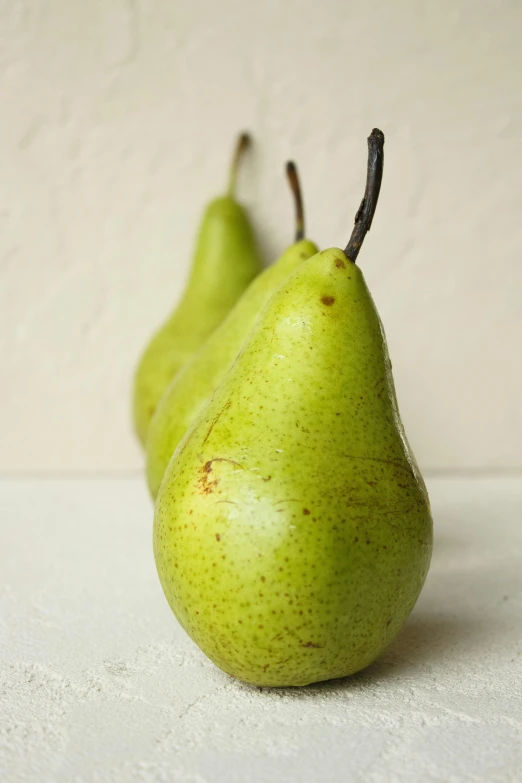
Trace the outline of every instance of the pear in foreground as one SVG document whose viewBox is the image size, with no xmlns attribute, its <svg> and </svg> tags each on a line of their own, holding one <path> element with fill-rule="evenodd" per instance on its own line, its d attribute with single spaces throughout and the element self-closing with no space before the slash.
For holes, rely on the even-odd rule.
<svg viewBox="0 0 522 783">
<path fill-rule="evenodd" d="M 286 167 L 296 203 L 296 240 L 283 254 L 278 261 L 259 275 L 251 284 L 224 321 L 212 334 L 202 347 L 174 378 L 167 389 L 150 424 L 147 441 L 147 479 L 152 498 L 156 497 L 167 466 L 177 446 L 203 406 L 220 383 L 237 356 L 262 309 L 271 296 L 280 286 L 286 277 L 305 260 L 319 251 L 315 244 L 304 238 L 304 218 L 301 194 L 295 166 L 291 161 Z"/>
<path fill-rule="evenodd" d="M 371 134 L 367 189 L 347 252 L 335 248 L 318 253 L 300 266 L 270 300 L 239 357 L 170 462 L 157 499 L 154 527 L 154 550 L 159 577 L 168 602 L 182 626 L 208 657 L 226 672 L 246 682 L 262 686 L 297 686 L 352 674 L 373 662 L 395 637 L 417 600 L 429 567 L 432 545 L 432 525 L 428 496 L 400 421 L 383 328 L 361 271 L 354 262 L 378 200 L 384 136 L 376 130 Z"/>
<path fill-rule="evenodd" d="M 199 229 L 189 282 L 180 303 L 167 321 L 154 336 L 141 357 L 135 378 L 133 398 L 133 415 L 136 432 L 141 443 L 145 445 L 150 421 L 167 386 L 177 372 L 199 348 L 225 317 L 251 281 L 261 271 L 261 259 L 247 213 L 234 197 L 235 181 L 238 163 L 242 154 L 250 142 L 248 135 L 244 134 L 239 137 L 232 166 L 228 194 L 212 201 L 206 209 Z"/>
</svg>

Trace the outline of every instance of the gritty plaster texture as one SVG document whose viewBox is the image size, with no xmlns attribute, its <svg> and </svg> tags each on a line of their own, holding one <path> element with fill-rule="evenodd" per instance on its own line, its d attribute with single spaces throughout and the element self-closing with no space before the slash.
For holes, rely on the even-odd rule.
<svg viewBox="0 0 522 783">
<path fill-rule="evenodd" d="M 131 374 L 145 340 L 179 297 L 187 274 L 194 233 L 203 203 L 222 186 L 233 136 L 242 127 L 251 129 L 258 143 L 240 178 L 240 193 L 251 209 L 267 262 L 275 258 L 292 236 L 292 207 L 282 173 L 282 162 L 291 155 L 301 166 L 311 237 L 324 246 L 345 244 L 363 189 L 366 135 L 375 124 L 387 133 L 385 177 L 379 210 L 360 260 L 386 327 L 406 429 L 421 465 L 429 468 L 522 467 L 522 421 L 520 405 L 522 305 L 522 200 L 518 160 L 522 126 L 521 51 L 522 5 L 519 0 L 449 0 L 301 1 L 190 0 L 0 0 L 0 300 L 0 471 L 13 473 L 137 469 L 141 458 L 128 424 Z"/>
<path fill-rule="evenodd" d="M 436 534 L 432 568 L 420 600 L 398 639 L 376 664 L 354 678 L 300 689 L 263 690 L 243 685 L 220 672 L 197 649 L 178 627 L 161 593 L 151 553 L 151 507 L 142 481 L 134 479 L 0 481 L 0 571 L 2 578 L 0 641 L 0 779 L 9 783 L 269 783 L 281 780 L 303 783 L 519 783 L 522 766 L 522 585 L 520 564 L 522 555 L 522 481 L 517 479 L 449 480 L 429 480 Z"/>
</svg>

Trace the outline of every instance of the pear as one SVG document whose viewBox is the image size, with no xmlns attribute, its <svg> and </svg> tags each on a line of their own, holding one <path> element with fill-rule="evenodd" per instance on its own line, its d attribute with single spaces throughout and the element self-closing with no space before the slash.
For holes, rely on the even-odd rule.
<svg viewBox="0 0 522 783">
<path fill-rule="evenodd" d="M 304 238 L 304 214 L 297 170 L 294 163 L 290 161 L 287 165 L 287 174 L 295 201 L 296 209 L 296 240 L 283 254 L 278 261 L 259 275 L 251 284 L 224 321 L 212 334 L 203 346 L 174 378 L 166 391 L 150 424 L 147 440 L 147 477 L 151 496 L 155 498 L 168 463 L 181 439 L 196 417 L 199 411 L 215 390 L 234 361 L 263 307 L 289 274 L 302 262 L 319 251 L 316 245 Z"/>
<path fill-rule="evenodd" d="M 356 258 L 375 211 L 382 175 L 384 135 L 375 129 L 369 138 L 367 187 L 347 250 L 334 248 L 320 252 L 301 264 L 269 301 L 239 356 L 169 464 L 157 498 L 153 536 L 156 565 L 164 593 L 180 624 L 210 659 L 230 675 L 259 686 L 297 686 L 349 675 L 371 664 L 392 641 L 410 613 L 425 581 L 432 552 L 432 524 L 428 495 L 400 421 L 383 327 Z"/>
<path fill-rule="evenodd" d="M 166 388 L 173 377 L 221 322 L 261 268 L 261 259 L 246 211 L 235 199 L 234 194 L 239 161 L 250 143 L 250 137 L 246 133 L 239 135 L 231 167 L 228 191 L 225 196 L 217 198 L 208 205 L 200 226 L 189 281 L 180 303 L 166 322 L 153 337 L 142 355 L 135 377 L 133 401 L 133 414 L 136 432 L 141 443 L 145 445 L 149 423 Z"/>
</svg>

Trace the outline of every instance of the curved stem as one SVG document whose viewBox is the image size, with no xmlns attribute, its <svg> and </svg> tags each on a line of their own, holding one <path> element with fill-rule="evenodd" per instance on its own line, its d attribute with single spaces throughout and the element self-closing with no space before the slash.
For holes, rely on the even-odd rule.
<svg viewBox="0 0 522 783">
<path fill-rule="evenodd" d="M 303 239 L 305 235 L 305 229 L 304 210 L 301 187 L 297 169 L 295 163 L 292 161 L 288 161 L 286 165 L 286 173 L 294 199 L 296 220 L 295 242 L 297 243 Z"/>
<path fill-rule="evenodd" d="M 383 133 L 378 129 L 373 129 L 371 134 L 368 138 L 368 158 L 366 188 L 362 201 L 355 217 L 355 224 L 352 234 L 344 252 L 351 261 L 355 263 L 365 237 L 371 226 L 378 200 L 382 181 L 384 153 L 383 149 L 385 138 Z"/>
<path fill-rule="evenodd" d="M 250 146 L 252 142 L 251 136 L 248 133 L 244 132 L 238 136 L 231 164 L 227 192 L 228 197 L 234 197 L 235 192 L 238 168 L 240 161 L 244 153 Z"/>
</svg>

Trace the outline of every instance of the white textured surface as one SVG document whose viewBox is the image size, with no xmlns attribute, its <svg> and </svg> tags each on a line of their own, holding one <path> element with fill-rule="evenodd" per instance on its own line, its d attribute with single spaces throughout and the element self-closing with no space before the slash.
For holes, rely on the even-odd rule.
<svg viewBox="0 0 522 783">
<path fill-rule="evenodd" d="M 3 578 L 1 618 L 0 780 L 12 783 L 268 783 L 283 780 L 299 783 L 519 783 L 522 766 L 522 577 L 522 479 L 430 480 L 437 541 L 432 568 L 419 603 L 400 636 L 378 663 L 354 678 L 298 689 L 262 690 L 241 684 L 215 669 L 179 629 L 162 596 L 151 553 L 151 509 L 142 481 L 107 480 L 3 480 L 0 484 L 0 572 Z"/>
<path fill-rule="evenodd" d="M 520 411 L 522 304 L 522 193 L 520 186 L 522 15 L 521 0 L 459 0 L 419 1 L 275 0 L 175 0 L 0 0 L 0 276 L 0 470 L 5 472 L 136 469 L 141 459 L 129 428 L 129 390 L 132 371 L 142 345 L 179 295 L 187 270 L 195 228 L 204 201 L 221 187 L 234 133 L 247 126 L 259 143 L 241 178 L 241 194 L 250 206 L 269 261 L 291 237 L 292 208 L 282 174 L 283 160 L 293 155 L 301 166 L 311 236 L 324 245 L 345 244 L 363 188 L 366 135 L 377 124 L 387 135 L 385 178 L 379 211 L 360 259 L 387 329 L 406 429 L 422 466 L 435 468 L 522 467 L 522 419 Z"/>
</svg>

